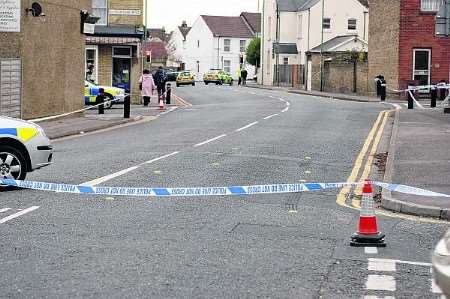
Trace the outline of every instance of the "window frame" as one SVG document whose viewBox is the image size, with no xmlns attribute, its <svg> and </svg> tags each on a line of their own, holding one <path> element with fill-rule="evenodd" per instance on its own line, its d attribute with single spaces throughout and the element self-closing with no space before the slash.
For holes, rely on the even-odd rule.
<svg viewBox="0 0 450 299">
<path fill-rule="evenodd" d="M 348 21 L 347 25 L 347 29 L 350 31 L 356 31 L 357 29 L 357 19 L 355 18 L 349 18 Z M 354 24 L 352 23 L 351 25 L 351 22 L 354 22 Z M 354 29 L 353 27 L 354 25 Z"/>
<path fill-rule="evenodd" d="M 104 1 L 105 5 L 104 3 L 105 6 L 99 7 L 101 6 L 95 7 L 94 6 L 94 2 L 96 1 L 92 1 L 92 15 L 101 18 L 97 21 L 96 25 L 107 26 L 108 24 L 108 16 L 109 12 L 108 5 L 108 0 L 95 0 L 98 1 Z M 95 15 L 94 11 L 96 10 L 104 10 L 105 15 L 105 19 L 100 16 Z"/>
<path fill-rule="evenodd" d="M 247 44 L 246 40 L 240 40 L 239 44 L 240 46 L 240 51 L 241 53 L 245 53 L 247 48 Z M 244 45 L 241 44 L 243 43 Z"/>
<path fill-rule="evenodd" d="M 223 51 L 226 52 L 231 52 L 231 39 L 224 39 L 223 46 Z M 228 41 L 228 46 L 227 44 Z"/>
<path fill-rule="evenodd" d="M 95 52 L 94 57 L 94 67 L 93 71 L 94 75 L 94 83 L 97 84 L 98 84 L 98 54 L 99 52 L 98 45 L 86 45 L 85 50 L 85 80 L 87 80 L 86 76 L 87 74 L 87 67 L 88 61 L 87 52 L 90 50 Z"/>
<path fill-rule="evenodd" d="M 231 73 L 231 60 L 226 59 L 226 60 L 223 61 L 223 70 L 228 73 Z M 226 66 L 226 63 L 228 63 L 228 66 Z M 228 67 L 228 71 L 227 69 Z"/>
<path fill-rule="evenodd" d="M 443 0 L 424 0 L 420 0 L 420 10 L 421 12 L 430 13 L 436 13 L 439 11 L 440 5 L 443 5 Z M 424 6 L 426 2 L 424 1 L 428 1 L 428 3 L 430 7 L 424 7 Z M 439 6 L 434 9 L 432 7 L 433 5 L 436 5 Z"/>
<path fill-rule="evenodd" d="M 322 24 L 323 30 L 331 30 L 331 18 L 327 17 L 324 17 L 322 21 Z M 328 24 L 328 27 L 325 27 L 325 24 Z M 325 22 L 325 20 L 328 20 L 328 22 Z"/>
</svg>

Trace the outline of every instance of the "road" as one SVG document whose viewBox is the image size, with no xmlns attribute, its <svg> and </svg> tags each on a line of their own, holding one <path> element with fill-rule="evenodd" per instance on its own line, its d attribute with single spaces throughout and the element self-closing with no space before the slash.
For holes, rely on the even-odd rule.
<svg viewBox="0 0 450 299">
<path fill-rule="evenodd" d="M 439 291 L 431 284 L 430 263 L 431 250 L 447 228 L 447 224 L 394 215 L 379 215 L 379 227 L 386 235 L 387 247 L 376 250 L 349 247 L 350 236 L 356 231 L 359 213 L 353 206 L 339 203 L 339 190 L 293 194 L 259 195 L 236 197 L 216 197 L 142 198 L 77 195 L 14 190 L 1 193 L 0 218 L 21 213 L 0 225 L 0 297 L 27 298 L 47 297 L 124 298 L 259 298 L 376 298 L 370 296 L 404 298 L 440 298 Z M 355 162 L 381 112 L 391 108 L 382 104 L 348 102 L 256 89 L 199 84 L 195 87 L 178 88 L 175 92 L 193 106 L 179 109 L 154 121 L 103 132 L 55 141 L 55 165 L 29 175 L 28 179 L 50 182 L 104 186 L 165 187 L 228 186 L 262 184 L 310 182 L 345 182 L 358 165 L 357 172 L 362 173 L 365 166 Z"/>
</svg>

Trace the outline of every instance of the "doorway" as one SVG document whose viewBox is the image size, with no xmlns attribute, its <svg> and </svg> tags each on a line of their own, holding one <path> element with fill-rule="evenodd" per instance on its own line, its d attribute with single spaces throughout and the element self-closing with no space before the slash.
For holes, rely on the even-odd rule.
<svg viewBox="0 0 450 299">
<path fill-rule="evenodd" d="M 431 82 L 431 49 L 413 49 L 413 77 L 412 79 L 416 81 L 418 85 L 429 85 Z M 420 92 L 428 92 L 426 89 Z"/>
<path fill-rule="evenodd" d="M 132 51 L 131 47 L 113 47 L 113 59 L 112 82 L 112 86 L 124 89 L 129 94 L 131 87 L 131 77 L 132 55 Z"/>
</svg>

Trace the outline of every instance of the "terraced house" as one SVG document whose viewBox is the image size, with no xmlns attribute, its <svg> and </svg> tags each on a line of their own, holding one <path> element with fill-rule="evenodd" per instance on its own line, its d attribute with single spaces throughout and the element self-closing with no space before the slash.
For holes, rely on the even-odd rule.
<svg viewBox="0 0 450 299">
<path fill-rule="evenodd" d="M 139 77 L 142 72 L 141 49 L 142 40 L 144 36 L 144 4 L 143 0 L 92 0 L 92 15 L 99 18 L 95 26 L 95 30 L 86 36 L 86 47 L 85 76 L 86 80 L 103 85 L 112 86 L 123 88 L 129 93 L 132 93 L 132 101 L 139 101 Z"/>
</svg>

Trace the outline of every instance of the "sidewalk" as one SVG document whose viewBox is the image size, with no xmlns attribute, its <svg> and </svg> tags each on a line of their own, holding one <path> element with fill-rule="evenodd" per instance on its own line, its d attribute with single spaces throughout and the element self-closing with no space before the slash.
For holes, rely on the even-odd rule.
<svg viewBox="0 0 450 299">
<path fill-rule="evenodd" d="M 334 93 L 315 91 L 309 91 L 301 89 L 295 89 L 291 87 L 282 87 L 272 86 L 260 85 L 253 82 L 247 83 L 247 87 L 252 88 L 283 91 L 294 94 L 298 94 L 330 98 L 349 101 L 362 102 L 380 102 L 380 98 L 368 96 L 362 95 L 346 94 L 338 93 Z"/>
<path fill-rule="evenodd" d="M 43 128 L 50 139 L 54 139 L 91 132 L 122 125 L 138 121 L 149 121 L 155 119 L 164 113 L 170 112 L 180 106 L 184 106 L 186 104 L 180 101 L 175 95 L 172 99 L 173 104 L 167 105 L 165 111 L 160 111 L 158 104 L 155 102 L 156 98 L 152 98 L 152 102 L 149 107 L 143 107 L 143 105 L 131 105 L 130 118 L 125 120 L 123 117 L 123 104 L 114 105 L 111 109 L 104 109 L 105 113 L 102 115 L 98 115 L 98 108 L 95 108 L 88 110 L 81 114 L 77 114 L 59 119 L 37 122 Z"/>
<path fill-rule="evenodd" d="M 388 162 L 385 177 L 385 181 L 422 188 L 445 194 L 450 194 L 450 114 L 444 114 L 442 109 L 418 109 L 410 110 L 404 109 L 397 111 L 390 145 Z M 391 210 L 404 213 L 450 220 L 450 198 L 434 198 L 403 194 L 383 190 L 382 207 Z"/>
</svg>

